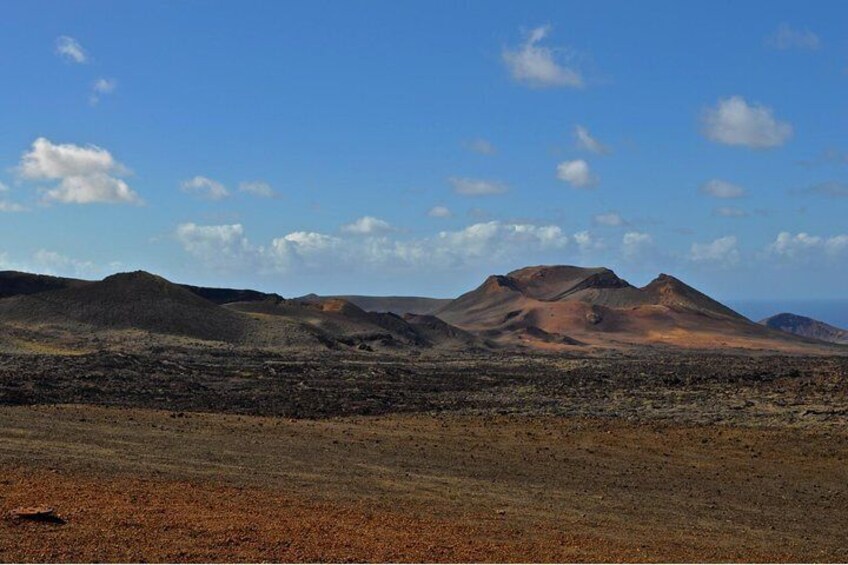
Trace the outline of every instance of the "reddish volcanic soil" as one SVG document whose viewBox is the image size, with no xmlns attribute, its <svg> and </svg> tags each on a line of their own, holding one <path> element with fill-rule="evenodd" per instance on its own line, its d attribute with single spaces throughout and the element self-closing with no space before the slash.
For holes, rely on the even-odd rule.
<svg viewBox="0 0 848 565">
<path fill-rule="evenodd" d="M 318 421 L 70 406 L 0 408 L 0 561 L 15 561 L 777 561 L 847 561 L 844 533 L 848 525 L 848 435 L 843 428 L 816 430 L 782 427 L 691 426 L 671 423 L 629 424 L 623 421 L 549 417 L 430 415 L 343 418 Z M 29 523 L 7 517 L 16 506 L 53 506 L 65 524 Z"/>
</svg>

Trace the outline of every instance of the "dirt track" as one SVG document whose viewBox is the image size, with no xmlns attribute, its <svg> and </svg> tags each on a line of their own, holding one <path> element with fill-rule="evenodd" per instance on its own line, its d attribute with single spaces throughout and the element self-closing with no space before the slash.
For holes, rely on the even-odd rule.
<svg viewBox="0 0 848 565">
<path fill-rule="evenodd" d="M 68 523 L 62 526 L 0 522 L 0 560 L 162 560 L 501 561 L 726 561 L 848 561 L 844 537 L 848 521 L 848 436 L 844 429 L 751 428 L 719 425 L 629 424 L 621 421 L 554 417 L 455 415 L 400 415 L 312 421 L 106 408 L 78 407 L 7 407 L 0 409 L 0 456 L 4 471 L 0 501 L 3 512 L 24 504 L 53 504 Z"/>
</svg>

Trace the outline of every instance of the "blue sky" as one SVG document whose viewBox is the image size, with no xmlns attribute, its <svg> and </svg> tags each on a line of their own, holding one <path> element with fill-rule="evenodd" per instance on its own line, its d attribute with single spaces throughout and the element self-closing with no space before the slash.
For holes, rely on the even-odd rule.
<svg viewBox="0 0 848 565">
<path fill-rule="evenodd" d="M 848 278 L 848 104 L 848 41 L 844 29 L 848 8 L 843 2 L 590 2 L 231 2 L 27 2 L 4 2 L 0 40 L 2 131 L 0 147 L 0 267 L 95 278 L 119 270 L 142 268 L 184 282 L 257 287 L 290 296 L 308 292 L 455 295 L 477 285 L 484 276 L 538 262 L 608 266 L 635 284 L 645 284 L 659 272 L 669 272 L 720 298 L 842 298 Z"/>
</svg>

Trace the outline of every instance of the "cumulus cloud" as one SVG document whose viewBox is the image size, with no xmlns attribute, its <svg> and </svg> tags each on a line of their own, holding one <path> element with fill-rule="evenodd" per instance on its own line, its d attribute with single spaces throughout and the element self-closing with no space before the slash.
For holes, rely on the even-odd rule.
<svg viewBox="0 0 848 565">
<path fill-rule="evenodd" d="M 588 231 L 581 231 L 573 234 L 573 241 L 578 247 L 578 249 L 581 254 L 585 254 L 597 251 L 603 250 L 605 247 L 603 240 L 597 238 Z"/>
<path fill-rule="evenodd" d="M 792 260 L 799 259 L 810 260 L 818 253 L 822 253 L 831 258 L 840 257 L 848 252 L 848 234 L 843 234 L 832 236 L 825 236 L 811 235 L 805 232 L 794 234 L 785 231 L 779 233 L 774 242 L 768 246 L 767 251 L 776 256 Z"/>
<path fill-rule="evenodd" d="M 562 49 L 553 49 L 539 45 L 550 32 L 550 26 L 541 26 L 530 31 L 524 43 L 515 48 L 505 48 L 502 53 L 503 60 L 513 79 L 518 82 L 536 88 L 557 87 L 581 88 L 584 84 L 583 78 L 578 70 L 565 65 L 561 59 L 567 58 Z"/>
<path fill-rule="evenodd" d="M 693 243 L 690 250 L 689 258 L 695 262 L 719 264 L 727 266 L 737 264 L 740 258 L 740 254 L 737 246 L 739 242 L 735 236 L 726 236 L 707 243 Z"/>
<path fill-rule="evenodd" d="M 743 197 L 746 195 L 745 189 L 732 183 L 718 179 L 713 179 L 701 185 L 700 190 L 703 194 L 711 196 L 715 198 L 724 199 L 735 199 Z"/>
<path fill-rule="evenodd" d="M 617 213 L 611 212 L 609 213 L 596 214 L 593 218 L 593 221 L 596 225 L 612 227 L 616 227 L 624 225 L 626 223 L 622 217 Z"/>
<path fill-rule="evenodd" d="M 199 225 L 192 223 L 178 225 L 175 236 L 185 251 L 196 257 L 200 258 L 206 265 L 217 269 L 241 268 L 249 265 L 253 259 L 253 249 L 245 235 L 242 224 L 218 225 Z"/>
<path fill-rule="evenodd" d="M 501 194 L 507 192 L 508 188 L 505 184 L 493 181 L 462 177 L 451 177 L 448 180 L 456 193 L 465 196 L 479 196 Z"/>
<path fill-rule="evenodd" d="M 37 270 L 42 273 L 49 274 L 55 274 L 79 276 L 85 276 L 94 273 L 98 270 L 93 262 L 80 260 L 68 257 L 57 252 L 41 249 L 36 252 L 33 257 L 33 262 Z"/>
<path fill-rule="evenodd" d="M 557 178 L 568 183 L 575 188 L 589 188 L 595 186 L 598 181 L 596 176 L 592 174 L 588 163 L 582 159 L 576 159 L 578 160 L 564 161 L 557 166 Z"/>
<path fill-rule="evenodd" d="M 196 176 L 181 183 L 181 188 L 184 192 L 197 194 L 204 198 L 212 200 L 219 200 L 229 196 L 229 192 L 223 184 L 212 179 L 202 176 Z"/>
<path fill-rule="evenodd" d="M 452 216 L 452 212 L 447 207 L 443 206 L 435 206 L 428 211 L 428 216 L 436 218 L 447 218 Z"/>
<path fill-rule="evenodd" d="M 803 50 L 816 50 L 820 48 L 821 42 L 817 34 L 808 29 L 796 29 L 785 23 L 781 23 L 774 32 L 765 39 L 765 45 L 770 48 L 780 50 L 798 49 Z"/>
<path fill-rule="evenodd" d="M 740 95 L 719 100 L 715 107 L 706 109 L 702 117 L 704 134 L 709 139 L 715 142 L 730 145 L 740 145 L 752 148 L 768 148 L 782 145 L 793 135 L 793 128 L 791 124 L 777 120 L 774 116 L 772 109 L 760 104 L 749 104 Z"/>
<path fill-rule="evenodd" d="M 489 141 L 483 138 L 480 138 L 469 141 L 465 145 L 467 149 L 475 153 L 483 155 L 494 155 L 497 151 L 496 147 Z"/>
<path fill-rule="evenodd" d="M 39 180 L 58 181 L 58 184 L 44 195 L 44 200 L 65 203 L 87 204 L 92 203 L 120 203 L 141 204 L 141 199 L 120 177 L 129 175 L 128 169 L 114 159 L 110 152 L 94 145 L 80 146 L 72 144 L 55 144 L 45 138 L 37 138 L 33 144 L 31 150 L 24 154 L 17 169 L 20 176 L 28 180 Z"/>
<path fill-rule="evenodd" d="M 93 83 L 92 88 L 92 93 L 89 99 L 91 105 L 97 105 L 103 96 L 113 93 L 117 87 L 117 81 L 113 79 L 100 78 Z"/>
<path fill-rule="evenodd" d="M 271 185 L 263 181 L 245 181 L 240 183 L 238 189 L 241 192 L 264 198 L 273 198 L 276 194 Z"/>
<path fill-rule="evenodd" d="M 387 221 L 371 216 L 364 216 L 351 223 L 342 226 L 340 230 L 344 233 L 359 235 L 369 235 L 390 232 L 394 229 Z"/>
<path fill-rule="evenodd" d="M 55 45 L 56 53 L 61 57 L 71 62 L 79 64 L 86 63 L 88 59 L 88 56 L 86 52 L 77 40 L 72 37 L 66 36 L 61 36 L 56 39 Z"/>
<path fill-rule="evenodd" d="M 611 153 L 611 149 L 606 145 L 600 142 L 591 135 L 586 127 L 580 125 L 576 125 L 574 134 L 577 146 L 581 149 L 597 154 L 605 155 Z"/>
<path fill-rule="evenodd" d="M 621 251 L 624 258 L 631 261 L 643 258 L 654 246 L 654 241 L 652 235 L 645 233 L 632 231 L 624 234 L 622 241 L 622 246 Z"/>
<path fill-rule="evenodd" d="M 731 218 L 738 218 L 747 217 L 748 213 L 744 210 L 740 208 L 731 206 L 725 206 L 721 207 L 716 207 L 713 211 L 713 215 L 720 217 Z"/>
<path fill-rule="evenodd" d="M 211 267 L 237 269 L 248 265 L 263 272 L 285 272 L 296 269 L 319 270 L 335 270 L 342 266 L 353 269 L 384 267 L 403 269 L 455 269 L 505 258 L 525 257 L 529 254 L 562 250 L 568 245 L 569 239 L 558 226 L 491 221 L 478 223 L 457 231 L 442 231 L 432 237 L 413 239 L 399 239 L 385 234 L 356 234 L 360 237 L 343 238 L 316 232 L 294 232 L 274 239 L 267 245 L 253 245 L 247 239 L 241 224 L 200 226 L 192 223 L 179 225 L 174 236 L 185 251 Z"/>
</svg>

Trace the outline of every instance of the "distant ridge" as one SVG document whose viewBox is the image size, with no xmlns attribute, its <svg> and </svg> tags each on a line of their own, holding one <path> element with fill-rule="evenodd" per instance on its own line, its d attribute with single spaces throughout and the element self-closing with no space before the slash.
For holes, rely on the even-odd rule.
<svg viewBox="0 0 848 565">
<path fill-rule="evenodd" d="M 848 344 L 848 331 L 811 318 L 789 313 L 782 313 L 770 317 L 760 321 L 760 323 L 768 327 L 781 331 L 808 338 L 839 344 Z"/>
<path fill-rule="evenodd" d="M 748 349 L 798 351 L 827 347 L 822 340 L 842 342 L 847 332 L 821 323 L 797 318 L 768 320 L 768 325 L 755 324 L 728 307 L 670 275 L 662 274 L 640 289 L 604 267 L 550 266 L 525 267 L 503 275 L 491 275 L 478 287 L 453 300 L 412 297 L 355 297 L 365 308 L 346 298 L 309 295 L 294 299 L 248 289 L 211 288 L 176 284 L 144 271 L 115 274 L 97 282 L 12 272 L 0 272 L 0 345 L 10 351 L 20 342 L 36 348 L 50 339 L 98 347 L 127 342 L 128 335 L 113 330 L 142 330 L 150 335 L 179 336 L 257 348 L 309 350 L 324 349 L 369 351 L 437 348 L 456 351 L 526 348 L 557 351 L 566 348 L 627 348 L 664 345 L 694 349 Z M 429 310 L 433 313 L 394 312 L 402 310 Z M 149 338 L 144 343 L 174 343 Z M 796 332 L 791 334 L 768 326 Z"/>
<path fill-rule="evenodd" d="M 228 304 L 228 308 L 240 312 L 256 315 L 268 316 L 307 325 L 319 331 L 329 340 L 364 349 L 406 346 L 427 348 L 432 347 L 457 347 L 474 343 L 476 339 L 465 332 L 433 317 L 409 315 L 405 318 L 389 312 L 368 312 L 353 303 L 341 298 L 322 298 L 314 295 L 290 300 L 270 298 L 268 300 Z"/>
<path fill-rule="evenodd" d="M 90 284 L 90 281 L 86 281 L 77 279 L 36 274 L 14 271 L 0 271 L 0 298 L 3 298 L 20 295 L 34 294 L 52 290 L 58 290 L 66 288 L 75 288 Z"/>
<path fill-rule="evenodd" d="M 27 295 L 20 295 L 0 301 L 0 320 L 21 322 L 29 324 L 83 324 L 96 329 L 140 329 L 156 333 L 178 335 L 210 340 L 235 341 L 241 337 L 245 329 L 245 321 L 242 317 L 158 276 L 142 271 L 112 275 L 100 281 Z"/>
<path fill-rule="evenodd" d="M 274 298 L 281 299 L 282 297 L 275 293 L 266 293 L 254 290 L 246 289 L 215 288 L 211 287 L 201 287 L 183 284 L 179 286 L 191 292 L 216 304 L 220 305 L 237 302 L 249 302 L 266 300 L 270 298 Z"/>
<path fill-rule="evenodd" d="M 310 294 L 294 299 L 305 302 L 313 302 L 325 299 L 334 298 L 343 299 L 367 311 L 392 313 L 401 316 L 408 314 L 414 314 L 419 315 L 430 314 L 449 303 L 453 299 L 445 299 L 409 296 L 381 296 L 347 295 L 319 296 L 315 294 Z"/>
</svg>

